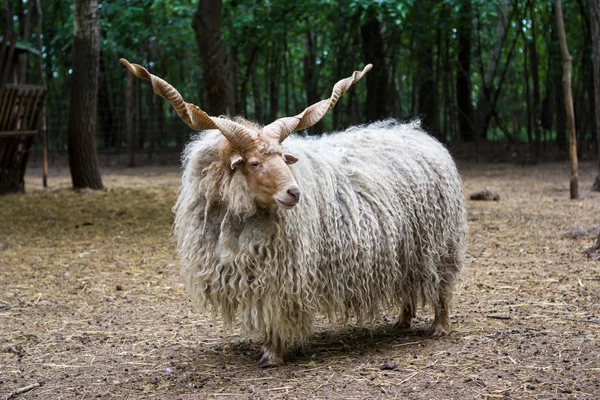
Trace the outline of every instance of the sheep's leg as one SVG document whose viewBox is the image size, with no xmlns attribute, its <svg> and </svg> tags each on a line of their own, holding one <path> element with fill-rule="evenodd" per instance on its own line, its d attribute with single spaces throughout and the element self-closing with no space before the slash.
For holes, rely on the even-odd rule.
<svg viewBox="0 0 600 400">
<path fill-rule="evenodd" d="M 430 336 L 437 337 L 445 335 L 449 333 L 449 307 L 451 300 L 451 293 L 447 293 L 449 292 L 445 290 L 440 293 L 440 297 L 438 303 L 434 307 L 435 313 L 435 317 L 432 325 L 428 333 Z"/>
<path fill-rule="evenodd" d="M 263 368 L 267 367 L 271 367 L 279 365 L 283 363 L 283 347 L 281 339 L 275 334 L 271 333 L 267 339 L 263 347 L 263 354 L 258 364 L 258 366 Z"/>
<path fill-rule="evenodd" d="M 399 318 L 394 327 L 398 329 L 406 329 L 410 328 L 413 319 L 416 315 L 416 308 L 414 303 L 412 300 L 404 303 L 402 312 Z"/>
<path fill-rule="evenodd" d="M 462 268 L 462 259 L 458 256 L 459 252 L 454 250 L 454 246 L 452 246 L 449 256 L 443 261 L 442 270 L 447 272 L 443 274 L 443 278 L 438 290 L 438 302 L 434 305 L 435 317 L 432 325 L 429 331 L 429 335 L 435 337 L 446 335 L 449 333 L 449 317 L 450 307 L 452 299 L 456 275 Z"/>
</svg>

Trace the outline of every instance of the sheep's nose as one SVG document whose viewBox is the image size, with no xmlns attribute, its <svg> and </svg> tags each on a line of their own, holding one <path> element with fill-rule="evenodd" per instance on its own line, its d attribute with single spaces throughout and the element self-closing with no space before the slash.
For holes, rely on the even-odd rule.
<svg viewBox="0 0 600 400">
<path fill-rule="evenodd" d="M 293 198 L 294 199 L 294 203 L 296 203 L 299 201 L 300 197 L 300 191 L 298 187 L 297 186 L 293 186 L 287 190 L 287 194 Z"/>
</svg>

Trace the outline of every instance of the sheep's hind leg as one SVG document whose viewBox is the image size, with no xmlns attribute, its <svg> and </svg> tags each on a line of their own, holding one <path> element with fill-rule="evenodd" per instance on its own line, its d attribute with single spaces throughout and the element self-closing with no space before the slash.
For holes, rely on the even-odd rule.
<svg viewBox="0 0 600 400">
<path fill-rule="evenodd" d="M 413 319 L 416 315 L 416 309 L 415 305 L 413 301 L 409 301 L 404 304 L 403 307 L 402 313 L 397 321 L 394 326 L 397 329 L 409 329 L 411 325 Z"/>
<path fill-rule="evenodd" d="M 435 313 L 435 317 L 432 326 L 428 332 L 429 336 L 438 337 L 449 334 L 449 305 L 451 301 L 451 294 L 444 291 L 443 293 L 440 293 L 440 297 L 438 303 L 434 306 Z"/>
<path fill-rule="evenodd" d="M 434 305 L 435 317 L 432 325 L 429 331 L 429 336 L 438 337 L 449 334 L 449 317 L 450 307 L 452 300 L 455 283 L 456 274 L 461 270 L 461 260 L 454 255 L 458 252 L 452 252 L 454 254 L 444 261 L 442 270 L 448 271 L 443 277 L 442 281 L 438 289 L 438 299 L 437 304 Z"/>
<path fill-rule="evenodd" d="M 266 340 L 263 349 L 263 354 L 258 364 L 258 366 L 263 368 L 276 366 L 283 363 L 283 347 L 281 339 L 275 334 L 271 334 Z"/>
</svg>

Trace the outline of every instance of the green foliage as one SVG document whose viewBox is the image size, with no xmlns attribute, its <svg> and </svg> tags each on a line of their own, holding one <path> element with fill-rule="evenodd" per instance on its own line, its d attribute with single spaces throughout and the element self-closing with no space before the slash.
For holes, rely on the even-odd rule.
<svg viewBox="0 0 600 400">
<path fill-rule="evenodd" d="M 457 74 L 458 34 L 470 20 L 474 34 L 471 40 L 471 98 L 476 111 L 484 89 L 483 79 L 495 47 L 501 45 L 501 57 L 490 89 L 499 89 L 496 117 L 492 119 L 487 136 L 500 140 L 509 138 L 521 139 L 532 114 L 532 80 L 529 53 L 534 47 L 539 61 L 540 101 L 553 102 L 556 72 L 560 69 L 559 61 L 551 60 L 551 33 L 555 23 L 550 0 L 510 0 L 505 11 L 502 6 L 504 1 L 471 0 L 472 16 L 461 15 L 461 10 L 467 0 L 301 0 L 223 0 L 222 35 L 236 73 L 237 112 L 254 120 L 262 108 L 265 119 L 296 113 L 308 105 L 307 68 L 315 70 L 316 78 L 311 88 L 321 97 L 328 97 L 334 82 L 371 61 L 363 59 L 361 27 L 374 18 L 379 22 L 385 54 L 385 64 L 374 68 L 384 68 L 389 79 L 391 114 L 407 120 L 419 116 L 416 96 L 419 79 L 419 40 L 424 40 L 433 52 L 436 95 L 442 139 L 459 140 L 455 87 Z M 123 121 L 126 71 L 117 61 L 122 57 L 145 66 L 174 85 L 187 100 L 203 106 L 204 102 L 202 78 L 192 21 L 197 9 L 197 0 L 102 0 L 99 6 L 101 38 L 101 73 L 108 95 L 99 106 L 108 109 L 115 120 L 112 131 L 117 137 L 116 145 L 103 131 L 107 125 L 102 120 L 99 126 L 99 142 L 116 147 L 126 144 Z M 70 1 L 44 1 L 43 54 L 44 70 L 49 87 L 48 116 L 51 143 L 57 148 L 65 148 L 64 128 L 67 119 L 68 101 L 67 97 L 72 61 L 71 48 L 73 39 L 72 8 Z M 589 28 L 586 0 L 580 2 L 563 1 L 568 44 L 573 58 L 573 88 L 581 135 L 591 137 L 590 111 L 591 75 Z M 362 83 L 339 101 L 335 122 L 332 116 L 325 120 L 325 129 L 348 125 L 353 121 L 364 122 L 365 87 Z M 163 102 L 161 108 L 165 121 L 158 145 L 181 144 L 189 133 Z M 140 132 L 150 128 L 159 122 L 150 113 L 148 87 L 140 83 Z M 508 12 L 508 26 L 505 37 L 498 37 L 498 24 Z M 552 113 L 549 132 L 555 132 L 555 117 Z M 157 146 L 146 136 L 145 146 Z M 34 43 L 33 35 L 28 41 Z"/>
</svg>

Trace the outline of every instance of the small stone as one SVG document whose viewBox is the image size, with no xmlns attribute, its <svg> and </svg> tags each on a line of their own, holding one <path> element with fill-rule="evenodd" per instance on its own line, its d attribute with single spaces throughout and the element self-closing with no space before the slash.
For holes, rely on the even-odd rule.
<svg viewBox="0 0 600 400">
<path fill-rule="evenodd" d="M 487 188 L 483 190 L 472 194 L 470 197 L 471 200 L 493 201 L 499 201 L 501 196 L 497 193 L 493 193 Z"/>
<path fill-rule="evenodd" d="M 384 363 L 381 367 L 382 370 L 395 370 L 399 367 L 398 366 L 395 362 L 386 362 L 388 363 Z"/>
<path fill-rule="evenodd" d="M 119 291 L 121 291 L 123 289 L 121 284 L 117 284 L 116 286 L 116 290 Z"/>
</svg>

